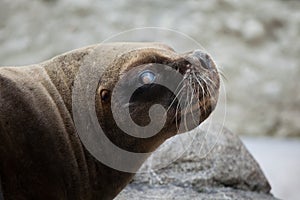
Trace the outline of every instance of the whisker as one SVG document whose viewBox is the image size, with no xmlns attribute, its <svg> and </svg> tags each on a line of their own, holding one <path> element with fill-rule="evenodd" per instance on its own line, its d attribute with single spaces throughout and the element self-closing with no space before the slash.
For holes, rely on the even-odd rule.
<svg viewBox="0 0 300 200">
<path fill-rule="evenodd" d="M 225 74 L 222 69 L 218 66 L 216 66 L 218 67 L 214 70 L 218 72 L 217 73 L 221 75 L 224 79 L 224 80 L 228 81 L 228 80 L 225 75 Z"/>
<path fill-rule="evenodd" d="M 174 97 L 173 101 L 172 101 L 167 109 L 166 113 L 167 115 L 167 113 L 176 100 L 178 96 L 182 91 L 184 88 L 184 86 L 182 86 L 180 90 L 177 92 L 176 91 L 178 89 L 179 85 L 181 85 L 185 79 L 181 80 L 181 81 L 177 86 L 175 90 L 176 96 Z"/>
<path fill-rule="evenodd" d="M 187 114 L 186 113 L 188 109 L 188 107 L 189 101 L 188 103 L 189 97 L 188 99 L 189 95 L 189 90 L 187 90 L 187 95 L 186 96 L 184 110 L 185 108 L 184 113 L 184 124 L 186 131 L 188 130 L 187 121 Z"/>
<path fill-rule="evenodd" d="M 215 101 L 215 97 L 211 94 L 210 88 L 211 90 L 210 85 L 210 83 L 209 85 L 207 81 L 208 79 L 211 83 L 213 81 L 208 77 L 205 78 L 205 77 L 201 79 L 205 82 L 207 91 L 210 98 L 214 98 Z"/>
<path fill-rule="evenodd" d="M 189 84 L 190 82 L 189 87 L 191 90 L 191 97 L 189 105 L 190 107 L 190 112 L 192 116 L 192 120 L 193 120 L 196 126 L 197 123 L 194 118 L 195 118 L 193 111 L 193 108 L 192 110 L 194 103 L 193 105 L 194 94 L 194 90 L 192 86 L 192 81 L 193 77 L 192 76 L 189 80 Z"/>
<path fill-rule="evenodd" d="M 214 87 L 216 87 L 216 83 L 214 83 L 208 76 L 203 78 L 209 80 Z"/>
<path fill-rule="evenodd" d="M 195 73 L 193 71 L 195 78 L 195 79 L 198 83 L 201 88 L 202 94 L 202 100 L 204 101 L 204 105 L 202 106 L 204 106 L 204 110 L 205 114 L 207 113 L 206 106 L 206 104 L 204 100 L 205 98 L 205 91 L 201 83 Z"/>
<path fill-rule="evenodd" d="M 211 85 L 208 84 L 206 85 L 211 98 L 213 98 L 214 101 L 216 101 L 215 96 L 216 92 L 217 91 L 213 89 Z M 211 95 L 211 91 L 212 91 L 214 95 Z M 204 77 L 204 82 L 206 80 Z M 208 79 L 208 80 L 212 81 L 209 79 Z"/>
<path fill-rule="evenodd" d="M 207 74 L 201 75 L 203 74 L 199 74 L 199 78 L 200 76 L 202 80 L 207 78 L 211 83 L 214 87 L 217 87 L 216 83 L 211 80 L 208 76 L 204 76 Z M 207 84 L 207 83 L 206 82 L 206 84 Z"/>
<path fill-rule="evenodd" d="M 180 104 L 180 103 L 179 104 L 178 102 L 177 106 L 176 107 L 175 114 L 176 128 L 180 128 L 178 126 L 178 110 L 180 109 L 178 109 L 180 105 Z M 183 93 L 181 93 L 181 95 L 179 99 L 179 102 L 180 102 L 181 102 L 182 96 L 183 98 Z"/>
</svg>

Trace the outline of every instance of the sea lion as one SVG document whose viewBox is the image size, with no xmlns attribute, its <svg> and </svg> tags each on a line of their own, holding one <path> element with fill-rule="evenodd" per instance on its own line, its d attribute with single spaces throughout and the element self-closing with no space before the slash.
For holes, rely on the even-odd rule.
<svg viewBox="0 0 300 200">
<path fill-rule="evenodd" d="M 129 183 L 134 173 L 120 171 L 112 168 L 97 160 L 82 142 L 78 134 L 76 125 L 74 121 L 74 105 L 72 101 L 72 97 L 79 71 L 87 65 L 93 66 L 96 77 L 100 74 L 93 98 L 98 122 L 107 136 L 114 144 L 123 149 L 132 152 L 150 152 L 154 150 L 167 139 L 178 133 L 178 123 L 185 121 L 185 128 L 182 132 L 193 129 L 208 117 L 215 107 L 218 99 L 219 79 L 218 72 L 215 64 L 209 55 L 198 50 L 182 54 L 177 53 L 166 45 L 158 43 L 113 43 L 95 45 L 75 50 L 56 57 L 40 64 L 20 67 L 0 67 L 0 174 L 4 200 L 45 199 L 82 199 L 87 200 L 112 199 Z M 151 122 L 148 112 L 152 104 L 159 104 L 168 110 L 163 128 L 156 135 L 149 137 L 135 137 L 138 133 L 132 128 L 132 132 L 135 136 L 126 134 L 119 128 L 114 119 L 113 106 L 128 107 L 131 119 L 140 126 L 145 126 Z M 161 64 L 175 70 L 185 78 L 176 85 L 181 87 L 178 93 L 174 94 L 164 87 L 154 83 L 160 80 L 168 80 L 168 72 L 164 74 L 151 67 L 156 64 Z M 112 99 L 114 88 L 119 81 L 122 86 L 140 85 L 130 98 L 130 102 L 124 101 L 123 97 L 126 93 L 119 92 L 119 99 Z M 187 104 L 179 107 L 179 93 L 185 99 Z M 133 165 L 138 168 L 146 158 L 145 157 Z M 180 117 L 183 112 L 189 113 L 188 117 L 184 119 Z M 125 117 L 121 111 L 117 114 L 121 120 Z M 188 100 L 196 96 L 197 102 L 192 103 Z M 84 81 L 90 78 L 84 76 Z M 109 155 L 117 158 L 119 155 Z M 193 118 L 198 115 L 198 119 Z"/>
</svg>

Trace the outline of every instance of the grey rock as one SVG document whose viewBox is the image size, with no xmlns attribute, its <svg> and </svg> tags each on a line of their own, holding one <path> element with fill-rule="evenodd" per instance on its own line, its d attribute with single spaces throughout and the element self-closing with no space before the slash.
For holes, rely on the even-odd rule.
<svg viewBox="0 0 300 200">
<path fill-rule="evenodd" d="M 168 149 L 164 147 L 164 152 L 160 149 L 151 156 L 141 168 L 142 173 L 138 173 L 131 184 L 126 187 L 119 195 L 116 199 L 120 200 L 127 199 L 211 199 L 264 200 L 276 200 L 270 193 L 271 188 L 268 182 L 258 164 L 251 155 L 238 137 L 223 127 L 214 125 L 216 126 L 204 126 L 204 128 L 199 128 L 193 131 L 189 134 L 184 134 L 174 138 Z M 172 163 L 165 167 L 161 163 L 166 163 L 166 157 L 173 156 L 178 150 L 179 143 L 184 143 L 189 147 L 181 157 Z M 186 138 L 190 138 L 191 135 L 195 135 L 191 144 L 191 146 Z M 145 169 L 148 169 L 148 173 L 145 173 Z"/>
</svg>

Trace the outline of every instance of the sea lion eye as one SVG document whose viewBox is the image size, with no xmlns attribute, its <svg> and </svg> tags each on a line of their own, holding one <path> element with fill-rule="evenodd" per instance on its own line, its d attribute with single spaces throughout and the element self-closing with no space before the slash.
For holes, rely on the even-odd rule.
<svg viewBox="0 0 300 200">
<path fill-rule="evenodd" d="M 101 90 L 100 94 L 101 96 L 101 100 L 103 101 L 107 101 L 110 97 L 110 92 L 111 91 L 105 89 Z"/>
<path fill-rule="evenodd" d="M 154 82 L 156 76 L 155 75 L 152 71 L 147 70 L 145 71 L 144 71 L 140 74 L 139 78 L 141 83 L 144 84 L 150 84 Z"/>
</svg>

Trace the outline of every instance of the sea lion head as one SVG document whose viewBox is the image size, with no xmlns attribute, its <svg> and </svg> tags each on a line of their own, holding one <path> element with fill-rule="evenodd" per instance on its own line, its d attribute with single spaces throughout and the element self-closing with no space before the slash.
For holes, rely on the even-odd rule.
<svg viewBox="0 0 300 200">
<path fill-rule="evenodd" d="M 107 68 L 101 77 L 97 88 L 96 97 L 96 108 L 99 121 L 101 126 L 111 140 L 116 144 L 130 151 L 147 152 L 154 149 L 166 139 L 177 134 L 191 130 L 196 127 L 208 117 L 214 109 L 216 105 L 218 97 L 218 93 L 220 83 L 218 71 L 215 64 L 210 55 L 200 50 L 193 51 L 181 54 L 176 52 L 168 46 L 162 45 L 145 45 L 145 47 L 136 48 L 124 53 L 116 58 Z M 153 134 L 143 130 L 143 129 L 151 124 L 153 129 L 160 126 L 159 131 Z M 151 109 L 153 105 L 160 105 L 161 110 L 165 110 L 163 115 L 159 110 Z M 119 127 L 122 124 L 127 127 L 127 131 Z M 137 144 L 144 144 L 136 149 Z M 134 125 L 129 123 L 128 118 Z M 164 123 L 161 127 L 162 120 Z"/>
</svg>

